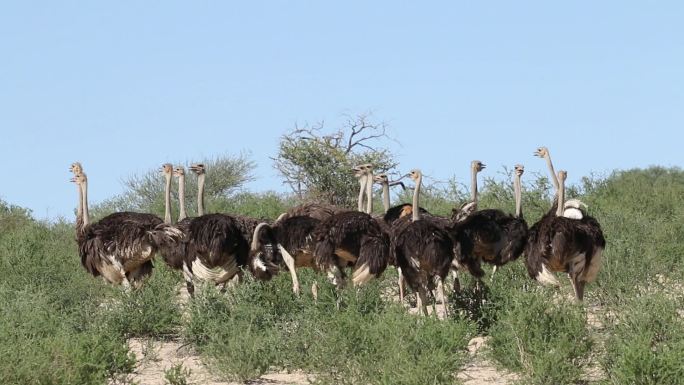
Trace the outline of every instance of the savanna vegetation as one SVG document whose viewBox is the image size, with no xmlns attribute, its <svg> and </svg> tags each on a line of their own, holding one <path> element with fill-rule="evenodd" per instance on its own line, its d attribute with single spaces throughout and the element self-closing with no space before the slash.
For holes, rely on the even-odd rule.
<svg viewBox="0 0 684 385">
<path fill-rule="evenodd" d="M 0 357 L 0 384 L 104 384 L 113 378 L 124 379 L 136 363 L 126 344 L 128 337 L 176 338 L 192 345 L 215 374 L 231 380 L 248 380 L 273 370 L 300 370 L 312 374 L 312 382 L 331 384 L 456 384 L 455 374 L 468 360 L 466 345 L 476 335 L 490 336 L 486 354 L 495 364 L 519 374 L 524 384 L 684 384 L 684 191 L 684 170 L 653 167 L 646 169 L 617 171 L 606 177 L 589 177 L 570 189 L 569 196 L 580 196 L 602 225 L 608 243 L 598 281 L 588 286 L 584 304 L 573 303 L 569 281 L 560 289 L 542 288 L 528 277 L 521 260 L 501 268 L 480 294 L 466 280 L 462 294 L 452 294 L 450 318 L 442 320 L 411 315 L 396 300 L 396 272 L 392 269 L 360 290 L 349 288 L 337 293 L 322 275 L 301 271 L 302 288 L 318 282 L 318 302 L 306 288 L 298 299 L 291 293 L 289 275 L 281 274 L 269 283 L 249 280 L 221 294 L 211 286 L 199 286 L 196 297 L 183 305 L 177 298 L 183 281 L 179 273 L 169 270 L 158 260 L 153 274 L 142 289 L 124 292 L 89 276 L 80 266 L 72 219 L 48 223 L 35 220 L 28 210 L 0 201 Z M 359 145 L 343 155 L 351 131 L 343 130 L 340 138 L 320 136 L 303 140 L 304 131 L 297 131 L 284 138 L 279 159 L 298 191 L 288 194 L 242 192 L 238 187 L 250 178 L 251 162 L 244 156 L 207 159 L 208 177 L 208 210 L 235 213 L 273 219 L 286 208 L 311 197 L 348 203 L 353 195 L 329 197 L 319 183 L 346 183 L 342 171 L 338 175 L 300 156 L 313 145 L 322 155 L 341 158 L 336 164 L 340 169 L 375 153 Z M 116 210 L 133 209 L 163 214 L 162 179 L 154 170 L 148 175 L 130 177 L 127 192 L 97 206 L 97 217 Z M 526 175 L 523 202 L 524 216 L 531 225 L 550 207 L 548 179 Z M 421 204 L 436 214 L 445 214 L 465 200 L 465 188 L 452 182 L 444 187 L 427 186 Z M 487 179 L 481 189 L 480 206 L 513 211 L 513 190 L 506 174 Z M 168 371 L 167 382 L 182 383 L 183 367 Z M 394 164 L 390 153 L 382 156 L 388 167 Z M 313 174 L 322 172 L 329 178 L 319 182 Z M 409 196 L 401 192 L 396 201 L 408 201 Z M 599 376 L 588 377 L 589 370 L 599 371 Z M 193 186 L 188 186 L 188 198 L 192 200 Z"/>
</svg>

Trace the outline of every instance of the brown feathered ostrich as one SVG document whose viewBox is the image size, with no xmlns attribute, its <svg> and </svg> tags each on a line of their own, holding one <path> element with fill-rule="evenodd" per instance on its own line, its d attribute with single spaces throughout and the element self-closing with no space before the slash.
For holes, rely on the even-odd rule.
<svg viewBox="0 0 684 385">
<path fill-rule="evenodd" d="M 372 185 L 372 180 L 367 180 L 372 173 L 372 165 L 363 165 L 354 168 L 355 174 L 359 179 L 360 187 L 360 199 L 365 189 L 368 201 L 365 207 L 366 212 L 354 211 L 347 211 L 336 214 L 321 222 L 314 232 L 315 246 L 314 250 L 315 262 L 318 268 L 327 272 L 333 282 L 338 288 L 344 286 L 345 282 L 344 268 L 349 266 L 354 268 L 352 279 L 355 286 L 361 285 L 374 277 L 379 277 L 386 268 L 389 260 L 389 237 L 379 224 L 368 212 L 372 212 L 372 197 L 369 193 L 368 183 Z"/>
<path fill-rule="evenodd" d="M 272 230 L 277 240 L 279 253 L 273 255 L 283 259 L 271 261 L 264 259 L 263 254 L 259 257 L 254 256 L 250 258 L 250 268 L 256 277 L 265 280 L 271 279 L 273 270 L 258 270 L 256 266 L 284 263 L 291 273 L 293 292 L 298 296 L 300 292 L 300 287 L 296 272 L 297 268 L 307 267 L 315 269 L 319 267 L 314 261 L 315 234 L 322 221 L 315 216 L 305 215 L 290 216 L 286 215 L 281 215 L 272 226 Z M 363 198 L 368 193 L 367 184 L 367 170 L 371 167 L 369 163 L 352 168 L 359 182 L 359 197 L 358 208 L 364 210 Z M 315 282 L 312 291 L 315 298 L 317 289 Z"/>
<path fill-rule="evenodd" d="M 419 197 L 422 180 L 421 170 L 413 170 L 408 174 L 415 182 L 412 216 L 402 218 L 394 222 L 392 233 L 391 250 L 409 286 L 418 293 L 419 306 L 425 315 L 427 315 L 427 292 L 432 292 L 435 286 L 434 279 L 438 278 L 440 282 L 447 276 L 454 254 L 454 243 L 452 237 L 446 229 L 431 220 L 421 219 L 419 207 Z M 438 283 L 445 310 L 448 308 L 442 285 Z"/>
<path fill-rule="evenodd" d="M 120 212 L 111 214 L 94 223 L 90 223 L 87 198 L 87 177 L 80 164 L 73 164 L 71 170 L 75 173 L 72 181 L 77 184 L 79 191 L 79 208 L 77 212 L 77 240 L 82 264 L 87 271 L 95 277 L 102 276 L 106 282 L 114 284 L 122 284 L 127 290 L 132 284 L 139 286 L 143 278 L 152 272 L 152 260 L 159 249 L 178 242 L 183 235 L 177 228 L 165 223 L 158 217 L 152 214 L 129 212 Z"/>
<path fill-rule="evenodd" d="M 494 265 L 494 273 L 496 268 L 516 259 L 521 255 L 524 249 L 527 237 L 528 227 L 522 216 L 520 178 L 524 171 L 523 165 L 516 165 L 514 171 L 514 186 L 516 206 L 515 215 L 510 215 L 496 209 L 487 209 L 475 211 L 456 224 L 459 242 L 461 246 L 454 263 L 457 267 L 462 267 L 461 260 L 475 260 L 477 265 L 474 275 L 478 276 L 481 271 L 479 265 L 481 261 Z M 473 161 L 471 166 L 473 179 L 472 199 L 477 207 L 477 173 L 485 167 L 480 161 Z M 458 288 L 457 277 L 453 287 Z M 474 264 L 466 264 L 469 270 Z"/>
<path fill-rule="evenodd" d="M 557 205 L 531 227 L 525 249 L 526 259 L 525 263 L 530 277 L 543 284 L 556 286 L 560 285 L 553 272 L 564 272 L 568 274 L 578 301 L 582 301 L 586 283 L 594 281 L 601 266 L 602 251 L 605 247 L 605 240 L 599 223 L 592 217 L 584 214 L 581 220 L 564 217 L 564 184 L 568 174 L 564 171 L 559 171 L 558 176 L 559 188 L 557 192 Z"/>
</svg>

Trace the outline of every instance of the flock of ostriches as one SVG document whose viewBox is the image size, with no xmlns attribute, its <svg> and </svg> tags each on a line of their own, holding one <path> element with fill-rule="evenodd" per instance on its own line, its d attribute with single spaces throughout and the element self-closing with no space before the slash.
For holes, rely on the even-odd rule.
<svg viewBox="0 0 684 385">
<path fill-rule="evenodd" d="M 600 268 L 605 241 L 599 223 L 585 213 L 586 205 L 575 199 L 565 200 L 564 192 L 565 170 L 555 173 L 547 148 L 541 147 L 534 154 L 546 160 L 556 192 L 552 207 L 540 220 L 529 228 L 522 215 L 520 178 L 524 167 L 516 164 L 514 176 L 515 213 L 511 215 L 495 209 L 478 210 L 477 191 L 477 174 L 486 166 L 477 160 L 472 162 L 471 202 L 453 210 L 451 218 L 431 214 L 418 205 L 422 176 L 420 170 L 413 170 L 408 174 L 416 184 L 412 203 L 389 207 L 389 180 L 385 174 L 373 176 L 371 164 L 360 165 L 353 169 L 360 185 L 358 211 L 323 204 L 309 203 L 292 208 L 271 223 L 244 216 L 218 213 L 204 214 L 204 198 L 205 166 L 199 163 L 189 167 L 198 177 L 198 216 L 193 218 L 186 216 L 184 197 L 185 176 L 184 167 L 161 166 L 166 182 L 164 220 L 150 213 L 120 212 L 109 215 L 94 223 L 89 222 L 87 198 L 87 179 L 80 162 L 71 165 L 79 195 L 76 226 L 77 238 L 82 265 L 92 276 L 102 276 L 107 283 L 139 286 L 152 271 L 152 260 L 158 253 L 171 268 L 182 271 L 189 294 L 193 295 L 195 281 L 204 281 L 223 286 L 235 277 L 238 282 L 244 268 L 259 280 L 269 280 L 284 267 L 291 273 L 293 292 L 298 295 L 300 289 L 296 269 L 306 267 L 325 272 L 334 285 L 341 288 L 347 282 L 346 269 L 351 267 L 353 284 L 357 286 L 381 275 L 389 264 L 398 268 L 400 297 L 403 302 L 405 283 L 417 293 L 418 307 L 427 315 L 427 294 L 436 288 L 445 305 L 444 281 L 450 271 L 455 273 L 454 290 L 460 290 L 458 271 L 465 271 L 477 278 L 477 288 L 481 287 L 483 274 L 482 262 L 493 264 L 495 268 L 517 259 L 523 252 L 529 276 L 544 284 L 559 286 L 555 272 L 566 272 L 570 278 L 577 300 L 582 301 L 585 284 L 594 280 Z M 372 189 L 374 182 L 382 185 L 385 214 L 381 216 L 372 215 Z M 180 207 L 178 222 L 172 223 L 170 204 L 172 176 L 177 176 Z"/>
</svg>

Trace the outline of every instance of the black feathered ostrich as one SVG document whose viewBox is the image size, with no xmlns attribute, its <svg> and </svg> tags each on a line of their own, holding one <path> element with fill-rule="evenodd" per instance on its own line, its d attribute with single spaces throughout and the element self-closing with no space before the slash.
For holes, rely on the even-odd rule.
<svg viewBox="0 0 684 385">
<path fill-rule="evenodd" d="M 401 185 L 404 190 L 405 188 L 404 184 L 401 181 L 389 182 L 388 176 L 384 173 L 373 177 L 373 181 L 381 185 L 382 189 L 382 199 L 384 211 L 384 214 L 380 222 L 384 230 L 389 234 L 391 234 L 393 223 L 400 218 L 412 215 L 413 204 L 405 203 L 390 207 L 389 187 L 392 185 Z M 398 284 L 399 288 L 400 302 L 404 302 L 405 286 L 405 280 L 402 274 L 401 269 L 398 265 L 396 260 L 392 256 L 391 252 L 389 264 L 395 266 L 398 272 Z M 420 207 L 419 209 L 422 215 L 429 215 L 428 211 Z"/>
<path fill-rule="evenodd" d="M 448 273 L 451 263 L 454 257 L 454 242 L 448 230 L 431 220 L 421 219 L 419 207 L 419 198 L 422 176 L 420 170 L 413 170 L 408 174 L 416 183 L 413 200 L 412 218 L 404 217 L 394 222 L 392 233 L 391 250 L 397 263 L 401 269 L 403 275 L 411 288 L 418 293 L 419 305 L 424 315 L 427 315 L 427 291 L 432 292 L 435 286 L 434 279 L 438 278 L 441 283 Z M 444 302 L 445 312 L 448 308 L 443 290 L 443 285 L 437 284 Z"/>
<path fill-rule="evenodd" d="M 94 223 L 90 223 L 87 196 L 87 178 L 80 163 L 74 163 L 70 169 L 74 174 L 72 181 L 78 185 L 79 198 L 76 227 L 78 245 L 82 264 L 87 271 L 95 277 L 102 276 L 106 282 L 114 284 L 122 284 L 127 290 L 132 285 L 139 286 L 143 278 L 150 274 L 153 268 L 152 260 L 159 249 L 178 242 L 183 235 L 177 228 L 165 223 L 158 217 L 151 214 L 131 212 L 120 212 L 111 214 Z"/>
<path fill-rule="evenodd" d="M 461 247 L 459 252 L 454 260 L 454 267 L 463 267 L 462 260 L 471 261 L 465 264 L 466 268 L 477 277 L 481 277 L 480 261 L 494 265 L 494 273 L 498 267 L 515 260 L 522 254 L 526 243 L 528 228 L 526 221 L 522 218 L 521 195 L 521 185 L 520 180 L 525 168 L 521 165 L 516 165 L 514 169 L 514 185 L 516 208 L 515 215 L 509 215 L 500 210 L 494 209 L 479 210 L 457 221 L 456 226 Z M 472 179 L 472 198 L 477 208 L 477 173 L 486 167 L 479 161 L 473 161 L 471 165 Z M 454 289 L 458 290 L 459 285 L 457 277 L 454 282 Z"/>
<path fill-rule="evenodd" d="M 586 284 L 594 281 L 601 267 L 602 252 L 605 247 L 605 240 L 600 225 L 594 218 L 582 213 L 582 219 L 569 218 L 564 216 L 564 183 L 568 174 L 564 171 L 559 171 L 558 176 L 559 188 L 557 194 L 557 204 L 530 229 L 527 244 L 525 249 L 526 259 L 525 263 L 530 277 L 546 285 L 560 286 L 553 272 L 563 272 L 568 273 L 578 302 L 583 300 L 584 288 Z"/>
</svg>

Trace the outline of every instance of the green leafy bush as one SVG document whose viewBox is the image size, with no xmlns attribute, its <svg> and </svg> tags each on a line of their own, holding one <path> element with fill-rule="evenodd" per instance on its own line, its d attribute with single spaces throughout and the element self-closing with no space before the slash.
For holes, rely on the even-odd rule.
<svg viewBox="0 0 684 385">
<path fill-rule="evenodd" d="M 526 378 L 525 383 L 540 384 L 566 384 L 578 381 L 582 374 L 582 362 L 587 356 L 592 345 L 586 325 L 586 319 L 582 306 L 571 303 L 556 303 L 548 297 L 548 293 L 532 291 L 512 293 L 506 308 L 502 309 L 497 321 L 489 330 L 491 338 L 489 346 L 492 357 L 505 367 L 511 370 L 522 372 Z"/>
</svg>

